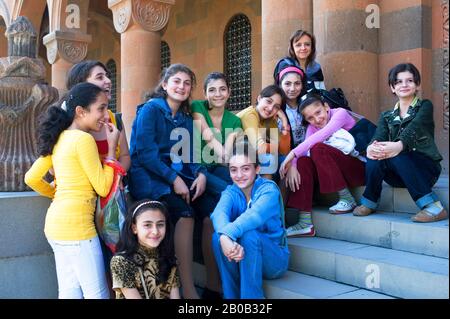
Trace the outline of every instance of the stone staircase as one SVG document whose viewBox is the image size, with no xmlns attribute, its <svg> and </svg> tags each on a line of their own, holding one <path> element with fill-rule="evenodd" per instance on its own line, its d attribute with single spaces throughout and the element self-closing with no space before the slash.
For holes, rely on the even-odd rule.
<svg viewBox="0 0 450 319">
<path fill-rule="evenodd" d="M 320 202 L 314 207 L 313 220 L 316 230 L 316 238 L 292 238 L 288 240 L 291 256 L 289 270 L 282 278 L 275 280 L 265 280 L 264 285 L 266 298 L 333 299 L 380 299 L 403 298 L 449 298 L 449 220 L 424 224 L 413 223 L 410 218 L 418 209 L 405 189 L 393 188 L 386 184 L 383 188 L 382 199 L 379 212 L 365 217 L 356 217 L 351 214 L 330 215 L 327 208 L 337 201 L 335 196 L 320 196 Z M 441 177 L 434 189 L 448 211 L 448 177 Z M 196 264 L 195 273 L 196 282 L 200 287 L 204 286 L 204 265 Z M 297 216 L 296 210 L 286 209 L 287 225 L 295 223 Z M 351 190 L 355 197 L 359 201 L 364 187 Z"/>
</svg>

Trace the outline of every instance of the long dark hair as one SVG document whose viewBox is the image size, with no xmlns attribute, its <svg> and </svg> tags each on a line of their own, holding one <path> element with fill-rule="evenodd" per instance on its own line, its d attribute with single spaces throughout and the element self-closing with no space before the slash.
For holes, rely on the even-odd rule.
<svg viewBox="0 0 450 319">
<path fill-rule="evenodd" d="M 204 81 L 203 86 L 204 91 L 205 95 L 207 91 L 207 87 L 210 82 L 216 80 L 223 80 L 225 83 L 229 91 L 230 88 L 228 79 L 226 75 L 220 72 L 212 72 L 208 74 Z M 206 101 L 208 109 L 210 110 L 213 108 L 209 105 L 208 101 Z"/>
<path fill-rule="evenodd" d="M 179 64 L 172 64 L 167 68 L 163 70 L 162 75 L 160 81 L 153 91 L 151 91 L 145 94 L 145 100 L 152 98 L 162 98 L 166 99 L 168 95 L 166 91 L 162 87 L 163 83 L 167 83 L 170 78 L 176 74 L 180 72 L 185 73 L 191 78 L 192 88 L 191 86 L 191 91 L 189 96 L 186 100 L 181 103 L 180 108 L 185 114 L 190 114 L 190 99 L 196 83 L 196 77 L 194 73 L 190 68 L 183 64 L 177 63 Z"/>
<path fill-rule="evenodd" d="M 167 281 L 169 277 L 171 270 L 176 264 L 176 259 L 174 249 L 174 231 L 167 208 L 162 202 L 145 199 L 136 202 L 129 208 L 117 247 L 118 255 L 120 255 L 135 263 L 138 261 L 134 258 L 133 258 L 139 247 L 137 235 L 133 233 L 132 226 L 136 224 L 137 217 L 146 211 L 151 210 L 158 210 L 165 216 L 166 230 L 165 236 L 158 247 L 158 267 L 159 271 L 156 279 L 156 283 L 159 284 Z"/>
<path fill-rule="evenodd" d="M 96 101 L 98 96 L 103 90 L 94 84 L 88 83 L 81 83 L 76 85 L 67 93 L 65 103 L 65 110 L 59 106 L 54 106 L 50 107 L 40 120 L 40 123 L 38 129 L 38 142 L 37 140 L 38 154 L 41 156 L 52 155 L 53 149 L 59 138 L 60 134 L 70 126 L 74 120 L 76 107 L 79 106 L 89 111 L 90 109 L 90 105 Z"/>
<path fill-rule="evenodd" d="M 305 35 L 307 35 L 311 40 L 311 52 L 306 61 L 305 70 L 306 73 L 306 68 L 315 60 L 316 54 L 316 41 L 314 35 L 310 33 L 307 31 L 299 29 L 292 34 L 290 38 L 289 43 L 288 53 L 290 57 L 294 59 L 299 63 L 301 62 L 297 60 L 297 59 L 294 48 L 294 43 L 299 39 Z"/>
<path fill-rule="evenodd" d="M 90 76 L 91 71 L 95 66 L 99 66 L 103 68 L 108 75 L 108 70 L 105 65 L 101 62 L 97 60 L 86 60 L 78 63 L 72 66 L 68 73 L 66 82 L 66 86 L 69 91 L 75 84 L 86 82 L 88 77 Z"/>
</svg>

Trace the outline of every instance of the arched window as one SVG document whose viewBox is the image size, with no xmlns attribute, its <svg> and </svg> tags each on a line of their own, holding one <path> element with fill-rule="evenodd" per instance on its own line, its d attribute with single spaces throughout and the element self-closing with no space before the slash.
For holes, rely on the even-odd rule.
<svg viewBox="0 0 450 319">
<path fill-rule="evenodd" d="M 229 110 L 240 110 L 247 107 L 251 104 L 251 72 L 252 68 L 251 61 L 251 25 L 249 20 L 244 14 L 238 14 L 232 18 L 225 29 L 224 42 L 224 57 L 225 73 L 229 79 L 231 91 L 231 96 L 229 100 Z"/>
<path fill-rule="evenodd" d="M 167 67 L 170 66 L 170 49 L 168 45 L 165 41 L 162 41 L 161 44 L 161 70 L 162 70 Z"/>
<path fill-rule="evenodd" d="M 111 59 L 107 62 L 106 66 L 108 70 L 110 81 L 111 79 L 111 99 L 109 102 L 108 107 L 113 113 L 117 112 L 117 71 L 116 62 L 112 59 Z"/>
</svg>

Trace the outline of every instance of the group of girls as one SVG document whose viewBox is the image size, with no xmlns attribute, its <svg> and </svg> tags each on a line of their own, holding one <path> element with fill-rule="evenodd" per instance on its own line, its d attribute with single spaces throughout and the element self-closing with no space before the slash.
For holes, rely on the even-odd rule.
<svg viewBox="0 0 450 319">
<path fill-rule="evenodd" d="M 289 48 L 291 63 L 277 67 L 274 84 L 262 89 L 255 103 L 236 115 L 225 109 L 231 93 L 226 76 L 215 71 L 206 77 L 203 88 L 206 100 L 189 102 L 196 80 L 194 73 L 185 65 L 175 63 L 165 70 L 160 82 L 144 104 L 138 106 L 131 134 L 129 152 L 124 132 L 117 129 L 116 117 L 107 108 L 111 88 L 106 69 L 101 63 L 83 62 L 71 69 L 68 84 L 69 90 L 62 105 L 49 108 L 40 126 L 38 148 L 40 157 L 26 174 L 26 183 L 40 193 L 53 199 L 46 218 L 45 234 L 54 251 L 60 298 L 109 298 L 109 293 L 101 244 L 95 229 L 94 218 L 96 195 L 104 196 L 109 192 L 118 165 L 128 170 L 130 193 L 136 202 L 129 210 L 115 256 L 109 260 L 113 287 L 118 298 L 199 298 L 193 279 L 193 253 L 194 221 L 199 220 L 202 227 L 202 248 L 207 280 L 202 298 L 264 298 L 262 278 L 278 278 L 287 271 L 289 260 L 286 236 L 315 236 L 311 213 L 314 189 L 317 185 L 322 193 L 338 192 L 339 201 L 329 209 L 334 214 L 353 212 L 357 217 L 374 213 L 381 193 L 382 180 L 396 186 L 407 187 L 421 211 L 412 218 L 419 223 L 447 219 L 447 213 L 431 189 L 440 174 L 440 155 L 434 142 L 432 103 L 416 97 L 421 75 L 412 64 L 400 64 L 389 73 L 389 86 L 399 100 L 394 109 L 382 113 L 374 139 L 367 148 L 367 165 L 352 150 L 352 137 L 348 132 L 355 124 L 355 119 L 344 109 L 331 109 L 313 89 L 324 89 L 323 72 L 315 59 L 315 40 L 312 34 L 299 29 L 291 36 Z M 285 230 L 284 204 L 299 210 L 299 222 Z M 348 188 L 368 184 L 359 207 Z M 44 177 L 51 170 L 55 180 L 48 183 Z M 201 139 L 200 148 L 193 148 L 195 135 Z M 288 191 L 280 192 L 278 185 L 282 186 Z"/>
</svg>

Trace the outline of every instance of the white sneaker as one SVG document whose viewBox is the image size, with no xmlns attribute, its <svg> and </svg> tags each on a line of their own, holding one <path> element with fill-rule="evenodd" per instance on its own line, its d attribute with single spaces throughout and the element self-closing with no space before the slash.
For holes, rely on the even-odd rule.
<svg viewBox="0 0 450 319">
<path fill-rule="evenodd" d="M 290 237 L 311 237 L 315 236 L 315 230 L 313 225 L 308 225 L 300 222 L 290 227 L 287 230 L 287 236 Z"/>
<path fill-rule="evenodd" d="M 341 199 L 338 203 L 329 208 L 330 213 L 333 214 L 340 214 L 349 213 L 353 211 L 353 209 L 358 205 L 354 202 L 350 202 L 342 200 Z"/>
</svg>

